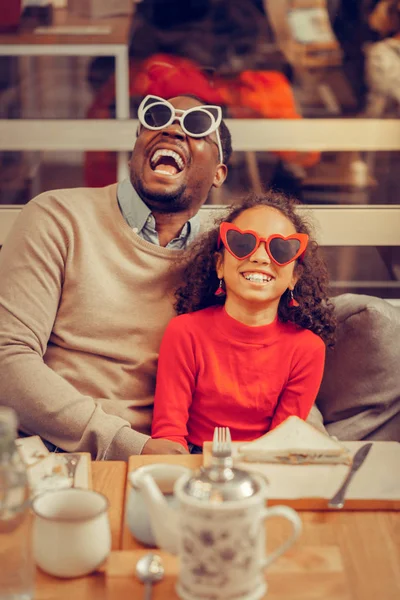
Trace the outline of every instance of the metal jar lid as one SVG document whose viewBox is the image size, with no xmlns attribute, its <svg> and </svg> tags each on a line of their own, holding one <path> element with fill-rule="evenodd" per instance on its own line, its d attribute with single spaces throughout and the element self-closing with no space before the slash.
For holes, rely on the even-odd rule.
<svg viewBox="0 0 400 600">
<path fill-rule="evenodd" d="M 183 492 L 191 497 L 201 501 L 213 503 L 218 503 L 238 501 L 251 497 L 259 491 L 260 487 L 259 483 L 246 471 L 232 467 L 232 461 L 226 459 L 207 468 L 203 467 L 194 473 L 193 477 L 188 480 L 183 488 Z"/>
</svg>

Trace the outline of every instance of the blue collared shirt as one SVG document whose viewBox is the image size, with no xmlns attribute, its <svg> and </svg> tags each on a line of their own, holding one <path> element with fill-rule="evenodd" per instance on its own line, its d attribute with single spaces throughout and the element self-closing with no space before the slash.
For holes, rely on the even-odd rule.
<svg viewBox="0 0 400 600">
<path fill-rule="evenodd" d="M 118 184 L 117 193 L 117 197 L 121 212 L 125 220 L 135 233 L 148 242 L 159 245 L 159 240 L 155 225 L 155 219 L 149 208 L 141 199 L 128 178 Z M 170 241 L 166 247 L 175 250 L 183 250 L 194 241 L 200 231 L 200 216 L 196 213 L 184 226 L 179 236 Z"/>
</svg>

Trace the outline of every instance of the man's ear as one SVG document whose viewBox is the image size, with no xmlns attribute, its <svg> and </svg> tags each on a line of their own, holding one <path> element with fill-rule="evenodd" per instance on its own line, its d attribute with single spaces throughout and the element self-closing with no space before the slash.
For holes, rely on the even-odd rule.
<svg viewBox="0 0 400 600">
<path fill-rule="evenodd" d="M 215 261 L 217 277 L 220 279 L 224 278 L 223 277 L 223 256 L 221 252 L 215 252 L 214 257 L 215 257 Z"/>
<path fill-rule="evenodd" d="M 227 176 L 228 171 L 228 167 L 224 164 L 220 163 L 217 168 L 216 171 L 213 182 L 213 187 L 217 188 L 221 187 L 225 180 Z"/>
</svg>

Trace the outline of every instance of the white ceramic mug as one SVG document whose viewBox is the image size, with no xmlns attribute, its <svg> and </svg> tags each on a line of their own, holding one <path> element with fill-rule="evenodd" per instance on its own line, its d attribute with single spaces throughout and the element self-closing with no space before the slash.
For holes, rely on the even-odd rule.
<svg viewBox="0 0 400 600">
<path fill-rule="evenodd" d="M 33 550 L 36 563 L 41 569 L 51 575 L 66 578 L 77 577 L 89 574 L 103 563 L 111 551 L 111 534 L 108 516 L 108 501 L 106 497 L 94 491 L 74 488 L 46 492 L 34 499 L 32 505 L 35 516 L 33 531 Z"/>
<path fill-rule="evenodd" d="M 126 518 L 129 529 L 133 536 L 142 543 L 149 546 L 157 546 L 156 540 L 151 526 L 149 512 L 141 490 L 139 489 L 138 482 L 143 475 L 151 475 L 164 495 L 166 501 L 172 507 L 176 507 L 178 503 L 176 498 L 173 493 L 174 486 L 176 482 L 182 475 L 191 473 L 189 468 L 180 465 L 162 464 L 153 464 L 140 467 L 129 474 L 129 482 L 131 487 L 128 498 Z"/>
</svg>

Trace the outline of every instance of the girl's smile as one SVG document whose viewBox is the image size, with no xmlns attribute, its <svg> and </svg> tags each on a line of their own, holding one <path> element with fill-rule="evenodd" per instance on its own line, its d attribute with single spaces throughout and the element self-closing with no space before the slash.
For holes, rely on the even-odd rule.
<svg viewBox="0 0 400 600">
<path fill-rule="evenodd" d="M 270 282 L 274 279 L 273 275 L 266 271 L 256 270 L 252 271 L 245 271 L 241 273 L 246 280 L 257 285 L 264 285 Z"/>
</svg>

